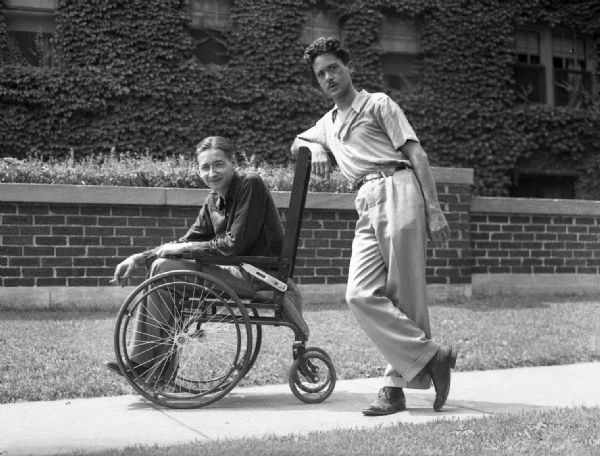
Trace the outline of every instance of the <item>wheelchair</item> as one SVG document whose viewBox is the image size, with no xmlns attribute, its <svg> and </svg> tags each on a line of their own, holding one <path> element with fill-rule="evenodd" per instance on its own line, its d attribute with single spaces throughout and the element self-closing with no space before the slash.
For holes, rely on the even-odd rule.
<svg viewBox="0 0 600 456">
<path fill-rule="evenodd" d="M 304 147 L 299 151 L 285 228 L 282 255 L 278 257 L 203 257 L 194 259 L 202 264 L 239 265 L 267 285 L 269 290 L 257 292 L 251 299 L 242 299 L 225 283 L 206 273 L 186 270 L 170 271 L 150 277 L 134 289 L 121 306 L 116 321 L 114 335 L 114 348 L 117 362 L 128 383 L 145 398 L 158 405 L 180 409 L 199 408 L 213 403 L 227 395 L 252 368 L 260 352 L 263 325 L 287 326 L 295 333 L 292 347 L 292 362 L 288 376 L 289 387 L 296 398 L 305 403 L 319 403 L 328 398 L 334 390 L 336 382 L 335 368 L 328 353 L 320 348 L 307 346 L 308 338 L 297 324 L 286 320 L 283 314 L 283 305 L 288 279 L 292 277 L 311 168 L 310 151 Z M 140 317 L 145 315 L 148 302 L 152 299 L 168 300 L 171 313 L 139 325 Z M 134 352 L 138 353 L 148 351 L 152 363 L 141 365 L 133 364 Z M 135 346 L 140 334 L 148 347 Z"/>
</svg>

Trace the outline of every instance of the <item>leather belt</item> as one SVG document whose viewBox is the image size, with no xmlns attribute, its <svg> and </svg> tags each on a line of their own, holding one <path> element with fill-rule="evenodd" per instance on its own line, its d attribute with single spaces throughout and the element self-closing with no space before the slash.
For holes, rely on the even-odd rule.
<svg viewBox="0 0 600 456">
<path fill-rule="evenodd" d="M 357 190 L 368 181 L 376 179 L 384 178 L 392 175 L 398 171 L 411 168 L 411 166 L 406 163 L 398 163 L 398 164 L 385 168 L 369 173 L 364 176 L 357 181 L 356 188 Z"/>
</svg>

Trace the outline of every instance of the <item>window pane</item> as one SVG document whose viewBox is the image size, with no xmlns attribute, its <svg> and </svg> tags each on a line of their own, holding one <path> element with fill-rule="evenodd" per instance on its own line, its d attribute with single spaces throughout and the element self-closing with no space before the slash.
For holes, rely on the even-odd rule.
<svg viewBox="0 0 600 456">
<path fill-rule="evenodd" d="M 555 102 L 556 106 L 585 107 L 592 89 L 592 76 L 590 72 L 576 71 L 570 71 L 562 69 L 554 69 L 554 88 Z"/>
<path fill-rule="evenodd" d="M 408 18 L 404 18 L 397 16 L 388 16 L 383 19 L 381 32 L 380 45 L 382 51 L 393 53 L 418 54 L 420 51 L 420 35 L 417 23 L 415 19 Z"/>
<path fill-rule="evenodd" d="M 40 1 L 4 1 L 5 8 L 2 12 L 5 20 L 10 52 L 14 63 L 23 64 L 29 64 L 35 66 L 51 66 L 53 61 L 53 35 L 56 29 L 53 10 L 56 2 Z M 21 7 L 26 9 L 17 9 Z"/>
<path fill-rule="evenodd" d="M 34 66 L 43 66 L 47 67 L 52 65 L 53 55 L 52 34 L 38 32 L 38 33 L 18 31 L 11 31 L 7 33 L 12 42 L 12 47 L 17 54 L 17 60 L 22 63 L 26 62 Z"/>
<path fill-rule="evenodd" d="M 381 63 L 385 81 L 388 87 L 399 90 L 409 90 L 416 87 L 420 83 L 422 75 L 422 62 L 420 56 L 412 54 L 396 53 L 387 53 L 381 55 Z"/>
<path fill-rule="evenodd" d="M 534 31 L 528 30 L 517 30 L 515 38 L 515 48 L 517 55 L 522 54 L 532 56 L 540 56 L 540 40 L 539 33 Z"/>
<path fill-rule="evenodd" d="M 543 66 L 534 66 L 517 64 L 515 67 L 515 78 L 517 95 L 524 101 L 535 103 L 546 103 L 545 88 L 545 70 Z"/>
<path fill-rule="evenodd" d="M 230 25 L 230 9 L 229 2 L 225 0 L 188 0 L 188 9 L 191 21 L 190 26 L 194 28 L 221 30 L 226 30 Z"/>
<path fill-rule="evenodd" d="M 516 176 L 511 193 L 511 197 L 545 198 L 571 199 L 575 197 L 575 184 L 578 177 L 571 175 L 561 175 L 555 172 L 545 174 L 543 170 L 538 173 L 525 171 L 516 170 L 515 175 Z"/>
<path fill-rule="evenodd" d="M 302 39 L 303 43 L 308 44 L 321 37 L 333 37 L 341 39 L 341 31 L 337 19 L 333 14 L 320 10 L 310 10 L 307 14 L 302 35 Z"/>
</svg>

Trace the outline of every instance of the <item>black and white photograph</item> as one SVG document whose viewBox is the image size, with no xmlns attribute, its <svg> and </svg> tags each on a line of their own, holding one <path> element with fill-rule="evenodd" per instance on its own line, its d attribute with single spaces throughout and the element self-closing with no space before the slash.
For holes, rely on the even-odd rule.
<svg viewBox="0 0 600 456">
<path fill-rule="evenodd" d="M 600 2 L 589 0 L 0 0 L 0 456 L 110 456 L 217 455 L 598 456 L 600 447 Z"/>
</svg>

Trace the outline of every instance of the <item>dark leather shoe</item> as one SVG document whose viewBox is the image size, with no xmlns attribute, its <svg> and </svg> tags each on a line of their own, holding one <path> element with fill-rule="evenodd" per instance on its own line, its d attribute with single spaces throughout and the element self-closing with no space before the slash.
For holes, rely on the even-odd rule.
<svg viewBox="0 0 600 456">
<path fill-rule="evenodd" d="M 439 412 L 443 407 L 449 394 L 451 378 L 451 369 L 455 367 L 458 351 L 450 346 L 442 346 L 429 362 L 426 366 L 425 370 L 429 373 L 432 379 L 436 393 L 436 397 L 434 401 L 433 407 L 435 411 Z"/>
<path fill-rule="evenodd" d="M 121 376 L 123 376 L 123 374 L 117 362 L 111 361 L 103 361 L 102 364 L 108 368 L 111 371 Z M 145 374 L 146 370 L 142 367 L 136 364 L 131 363 L 134 364 L 128 368 L 132 370 L 139 376 L 141 376 Z"/>
<path fill-rule="evenodd" d="M 381 416 L 395 413 L 406 409 L 406 403 L 404 394 L 402 388 L 396 387 L 383 387 L 379 392 L 377 398 L 367 407 L 363 408 L 362 413 L 367 416 Z"/>
</svg>

